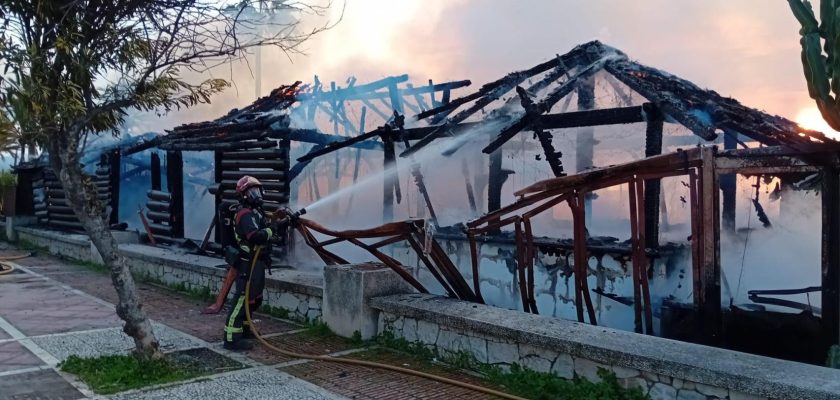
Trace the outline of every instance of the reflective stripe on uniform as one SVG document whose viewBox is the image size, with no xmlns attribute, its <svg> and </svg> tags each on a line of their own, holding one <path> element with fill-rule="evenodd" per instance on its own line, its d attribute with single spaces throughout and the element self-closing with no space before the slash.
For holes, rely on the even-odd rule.
<svg viewBox="0 0 840 400">
<path fill-rule="evenodd" d="M 243 328 L 239 327 L 240 328 L 234 327 L 235 320 L 241 309 L 244 304 L 245 296 L 243 295 L 238 299 L 236 304 L 225 327 L 226 337 L 227 341 L 229 342 L 233 341 L 233 334 L 243 332 Z"/>
</svg>

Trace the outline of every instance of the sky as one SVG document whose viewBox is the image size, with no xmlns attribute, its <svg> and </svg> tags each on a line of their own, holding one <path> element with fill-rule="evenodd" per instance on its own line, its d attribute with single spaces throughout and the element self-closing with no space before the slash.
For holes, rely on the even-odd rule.
<svg viewBox="0 0 840 400">
<path fill-rule="evenodd" d="M 652 0 L 638 1 L 596 0 L 345 0 L 336 0 L 327 18 L 331 21 L 341 20 L 334 28 L 318 35 L 304 45 L 305 55 L 284 55 L 273 49 L 264 49 L 262 55 L 262 95 L 281 84 L 297 81 L 311 82 L 314 75 L 327 82 L 334 80 L 341 86 L 350 75 L 362 81 L 406 73 L 416 82 L 471 79 L 474 88 L 516 70 L 526 68 L 568 51 L 578 44 L 596 39 L 619 49 L 641 63 L 667 71 L 754 107 L 795 120 L 812 129 L 827 129 L 807 92 L 800 61 L 798 25 L 785 1 L 749 0 Z M 231 108 L 245 106 L 255 99 L 253 68 L 254 56 L 249 58 L 250 65 L 239 64 L 216 71 L 219 77 L 232 78 L 235 86 L 214 99 L 213 104 L 161 117 L 147 115 L 141 128 L 152 130 L 169 129 L 180 123 L 198 121 L 219 117 Z M 326 19 L 301 16 L 305 24 L 322 24 Z"/>
</svg>

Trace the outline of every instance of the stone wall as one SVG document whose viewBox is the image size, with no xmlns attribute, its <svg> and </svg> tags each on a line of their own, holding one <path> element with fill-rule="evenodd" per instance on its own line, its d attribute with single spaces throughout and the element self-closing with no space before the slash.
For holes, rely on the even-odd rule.
<svg viewBox="0 0 840 400">
<path fill-rule="evenodd" d="M 91 243 L 89 239 L 86 235 L 44 230 L 27 227 L 17 227 L 16 232 L 19 239 L 37 246 L 46 248 L 52 254 L 87 262 L 92 261 L 91 250 Z"/>
<path fill-rule="evenodd" d="M 444 353 L 468 353 L 480 362 L 505 367 L 515 363 L 539 372 L 550 372 L 565 378 L 579 376 L 597 382 L 599 368 L 613 372 L 624 387 L 638 387 L 652 399 L 706 400 L 711 399 L 840 399 L 840 370 L 831 369 L 665 339 L 460 301 L 432 295 L 412 294 L 373 298 L 370 304 L 381 312 L 379 328 L 407 341 L 420 343 Z"/>
</svg>

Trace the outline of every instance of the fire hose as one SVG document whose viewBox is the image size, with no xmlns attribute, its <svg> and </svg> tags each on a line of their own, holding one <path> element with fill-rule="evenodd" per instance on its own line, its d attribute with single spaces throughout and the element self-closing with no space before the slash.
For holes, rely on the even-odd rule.
<svg viewBox="0 0 840 400">
<path fill-rule="evenodd" d="M 428 379 L 448 384 L 502 398 L 514 400 L 525 400 L 524 398 L 499 391 L 439 376 L 406 368 L 376 362 L 320 355 L 314 355 L 295 352 L 290 351 L 279 348 L 271 344 L 261 336 L 251 318 L 250 301 L 245 300 L 245 307 L 246 319 L 254 335 L 258 341 L 269 349 L 284 356 L 301 359 L 316 360 L 374 368 L 387 370 Z M 257 245 L 250 265 L 248 279 L 246 283 L 244 295 L 246 299 L 250 299 L 251 278 L 262 247 Z"/>
<path fill-rule="evenodd" d="M 12 272 L 16 269 L 14 264 L 8 262 L 21 259 L 26 258 L 31 256 L 31 253 L 27 253 L 22 255 L 5 257 L 0 257 L 0 275 L 8 274 Z"/>
</svg>

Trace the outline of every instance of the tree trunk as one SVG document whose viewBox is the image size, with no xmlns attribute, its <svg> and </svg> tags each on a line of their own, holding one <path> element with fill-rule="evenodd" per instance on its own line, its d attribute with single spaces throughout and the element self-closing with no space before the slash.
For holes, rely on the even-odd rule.
<svg viewBox="0 0 840 400">
<path fill-rule="evenodd" d="M 159 349 L 159 344 L 155 336 L 151 325 L 142 307 L 134 281 L 125 258 L 118 251 L 118 246 L 103 215 L 103 206 L 97 198 L 95 187 L 90 177 L 83 174 L 79 160 L 78 141 L 71 138 L 78 135 L 66 134 L 59 136 L 61 139 L 51 138 L 50 145 L 50 162 L 61 182 L 69 203 L 103 260 L 110 273 L 111 279 L 118 296 L 116 308 L 117 315 L 126 323 L 122 330 L 134 340 L 136 353 L 142 357 L 157 358 L 162 356 Z"/>
</svg>

